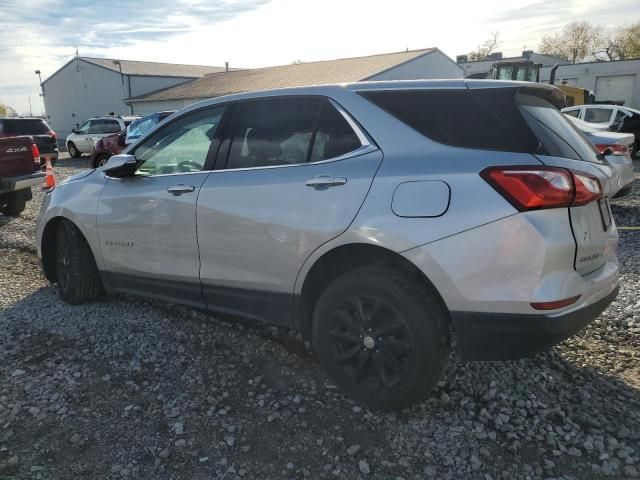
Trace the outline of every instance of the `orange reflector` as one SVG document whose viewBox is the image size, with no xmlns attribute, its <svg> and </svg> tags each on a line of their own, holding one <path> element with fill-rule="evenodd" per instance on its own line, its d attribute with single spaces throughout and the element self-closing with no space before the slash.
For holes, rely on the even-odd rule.
<svg viewBox="0 0 640 480">
<path fill-rule="evenodd" d="M 552 310 L 562 308 L 574 304 L 580 297 L 580 295 L 572 297 L 566 299 L 548 302 L 543 302 L 531 303 L 532 307 L 537 310 Z"/>
</svg>

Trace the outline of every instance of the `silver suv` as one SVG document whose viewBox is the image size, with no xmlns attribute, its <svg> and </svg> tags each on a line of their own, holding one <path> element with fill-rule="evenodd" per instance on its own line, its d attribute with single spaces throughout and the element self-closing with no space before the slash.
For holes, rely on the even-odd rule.
<svg viewBox="0 0 640 480">
<path fill-rule="evenodd" d="M 96 142 L 105 137 L 122 131 L 131 123 L 140 117 L 136 116 L 105 116 L 91 118 L 76 128 L 66 137 L 65 142 L 70 156 L 74 158 L 79 158 L 83 154 L 91 153 Z"/>
<path fill-rule="evenodd" d="M 423 398 L 439 379 L 447 358 L 453 328 L 462 357 L 473 360 L 513 359 L 539 352 L 570 336 L 594 319 L 614 298 L 618 290 L 617 233 L 607 198 L 615 192 L 609 165 L 558 110 L 563 94 L 554 87 L 528 83 L 456 80 L 452 81 L 380 82 L 300 88 L 227 96 L 195 104 L 172 115 L 102 167 L 71 178 L 46 195 L 36 234 L 46 277 L 58 285 L 61 298 L 73 304 L 96 300 L 103 292 L 126 292 L 169 300 L 224 314 L 241 315 L 302 330 L 330 377 L 355 399 L 374 408 L 399 409 Z"/>
</svg>

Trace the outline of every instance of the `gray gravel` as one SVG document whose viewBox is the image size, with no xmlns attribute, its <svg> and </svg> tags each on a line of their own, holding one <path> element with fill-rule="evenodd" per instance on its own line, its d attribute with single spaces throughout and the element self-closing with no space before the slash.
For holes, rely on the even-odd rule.
<svg viewBox="0 0 640 480">
<path fill-rule="evenodd" d="M 42 196 L 38 191 L 21 218 L 0 220 L 0 479 L 126 478 L 177 479 L 247 478 L 540 479 L 638 478 L 640 469 L 640 237 L 640 231 L 621 231 L 619 251 L 623 275 L 620 296 L 584 333 L 535 358 L 520 361 L 465 364 L 454 354 L 443 381 L 430 398 L 409 410 L 394 414 L 379 414 L 352 403 L 330 384 L 295 332 L 251 323 L 229 323 L 190 308 L 130 297 L 112 297 L 95 304 L 73 307 L 63 304 L 41 275 L 33 242 L 34 225 Z M 627 227 L 636 217 L 619 212 L 640 208 L 640 186 L 631 197 L 615 201 L 614 214 Z M 60 178 L 75 173 L 87 163 L 62 159 L 56 169 Z"/>
</svg>

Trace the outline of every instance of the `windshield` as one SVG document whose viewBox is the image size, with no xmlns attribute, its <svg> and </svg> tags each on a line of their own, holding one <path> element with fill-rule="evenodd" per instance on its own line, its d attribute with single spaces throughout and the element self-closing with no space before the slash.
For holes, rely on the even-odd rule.
<svg viewBox="0 0 640 480">
<path fill-rule="evenodd" d="M 50 129 L 43 119 L 6 119 L 0 122 L 0 134 L 34 135 L 47 134 L 50 130 Z"/>
<path fill-rule="evenodd" d="M 136 139 L 138 138 L 147 132 L 152 128 L 159 122 L 159 118 L 157 114 L 153 114 L 136 120 L 132 122 L 128 129 L 128 139 Z"/>
</svg>

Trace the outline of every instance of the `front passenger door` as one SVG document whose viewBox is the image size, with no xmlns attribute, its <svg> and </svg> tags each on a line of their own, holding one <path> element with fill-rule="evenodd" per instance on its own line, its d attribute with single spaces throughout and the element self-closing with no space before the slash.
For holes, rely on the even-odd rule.
<svg viewBox="0 0 640 480">
<path fill-rule="evenodd" d="M 100 197 L 97 216 L 98 231 L 104 265 L 111 285 L 116 290 L 143 294 L 198 306 L 203 306 L 199 278 L 199 260 L 196 236 L 196 200 L 201 186 L 209 174 L 209 169 L 219 141 L 218 136 L 225 107 L 210 107 L 184 115 L 153 134 L 136 147 L 133 152 L 138 162 L 136 173 L 128 178 L 109 178 Z"/>
</svg>

